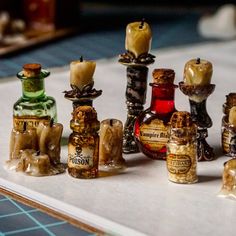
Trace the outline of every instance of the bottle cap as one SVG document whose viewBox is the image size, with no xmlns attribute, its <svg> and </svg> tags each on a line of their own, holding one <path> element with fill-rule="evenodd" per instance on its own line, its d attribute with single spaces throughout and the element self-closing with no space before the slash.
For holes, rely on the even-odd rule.
<svg viewBox="0 0 236 236">
<path fill-rule="evenodd" d="M 34 77 L 39 75 L 41 71 L 41 65 L 36 63 L 28 63 L 30 64 L 25 64 L 23 67 L 23 75 L 26 77 Z"/>
<path fill-rule="evenodd" d="M 153 76 L 153 83 L 160 84 L 173 84 L 175 76 L 175 74 L 174 70 L 170 69 L 160 68 L 162 69 L 155 69 L 152 74 Z"/>
<path fill-rule="evenodd" d="M 174 112 L 172 116 L 170 121 L 172 129 L 173 128 L 188 128 L 193 126 L 193 123 L 190 113 L 185 111 L 180 111 L 178 112 Z"/>
</svg>

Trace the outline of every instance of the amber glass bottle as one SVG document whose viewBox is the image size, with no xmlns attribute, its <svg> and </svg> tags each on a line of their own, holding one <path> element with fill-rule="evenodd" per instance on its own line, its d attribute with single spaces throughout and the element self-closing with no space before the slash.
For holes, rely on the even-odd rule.
<svg viewBox="0 0 236 236">
<path fill-rule="evenodd" d="M 84 178 L 82 179 L 96 178 L 98 175 L 98 161 L 99 161 L 98 157 L 99 139 L 98 132 L 100 124 L 97 118 L 97 114 L 94 108 L 90 106 L 81 106 L 74 109 L 73 114 L 72 112 L 73 117 L 70 123 L 70 126 L 73 131 L 69 138 L 68 153 L 68 173 L 72 176 L 76 178 Z"/>
<path fill-rule="evenodd" d="M 153 83 L 149 83 L 152 88 L 152 96 L 150 108 L 141 113 L 139 117 L 136 119 L 134 131 L 135 139 L 138 144 L 139 148 L 144 154 L 153 159 L 166 159 L 166 146 L 168 139 L 168 127 L 171 116 L 176 111 L 174 98 L 175 90 L 177 87 L 174 83 L 175 72 L 171 69 L 155 69 L 153 72 Z"/>
</svg>

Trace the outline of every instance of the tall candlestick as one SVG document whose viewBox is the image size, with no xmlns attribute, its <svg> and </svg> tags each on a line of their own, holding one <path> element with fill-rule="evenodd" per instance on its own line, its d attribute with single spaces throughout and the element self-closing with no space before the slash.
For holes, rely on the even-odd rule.
<svg viewBox="0 0 236 236">
<path fill-rule="evenodd" d="M 147 66 L 154 62 L 155 56 L 148 53 L 151 45 L 151 41 L 152 35 L 151 30 L 149 26 L 146 22 L 142 21 L 128 24 L 126 30 L 126 34 L 125 47 L 127 52 L 120 55 L 119 62 L 127 67 L 127 79 L 126 98 L 126 102 L 128 111 L 127 118 L 124 128 L 123 143 L 123 153 L 132 153 L 139 152 L 139 148 L 135 142 L 133 130 L 134 130 L 134 123 L 137 117 L 143 110 L 143 106 L 146 101 L 146 96 L 147 80 L 148 70 Z"/>
<path fill-rule="evenodd" d="M 207 128 L 210 128 L 212 125 L 212 121 L 206 110 L 206 101 L 208 97 L 215 89 L 215 85 L 211 84 L 212 68 L 212 64 L 208 61 L 197 58 L 198 59 L 193 59 L 189 61 L 185 64 L 184 73 L 184 81 L 179 83 L 180 88 L 183 93 L 189 97 L 190 106 L 191 110 L 191 116 L 193 120 L 198 126 L 197 145 L 197 153 L 199 161 L 208 160 L 214 160 L 214 154 L 213 150 L 206 141 L 206 137 L 208 137 L 208 133 Z"/>
<path fill-rule="evenodd" d="M 70 84 L 74 86 L 77 86 L 81 91 L 83 88 L 83 87 L 93 82 L 93 77 L 96 66 L 96 63 L 93 61 L 89 61 L 83 60 L 81 57 L 81 60 L 73 61 L 70 64 Z"/>
<path fill-rule="evenodd" d="M 125 161 L 122 156 L 122 145 L 123 129 L 123 125 L 121 121 L 116 119 L 106 119 L 101 122 L 100 129 L 100 134 L 99 155 L 99 169 L 105 171 L 115 171 L 121 169 L 125 167 Z"/>
</svg>

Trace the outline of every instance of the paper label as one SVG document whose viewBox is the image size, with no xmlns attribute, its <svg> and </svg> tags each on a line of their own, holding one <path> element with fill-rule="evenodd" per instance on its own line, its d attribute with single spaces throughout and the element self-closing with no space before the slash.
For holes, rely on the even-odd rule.
<svg viewBox="0 0 236 236">
<path fill-rule="evenodd" d="M 89 169 L 93 167 L 94 148 L 90 147 L 85 147 L 81 148 L 80 146 L 75 146 L 70 143 L 69 144 L 68 164 L 69 169 L 70 168 L 85 169 Z"/>
<path fill-rule="evenodd" d="M 168 141 L 168 127 L 164 125 L 163 121 L 162 121 L 158 119 L 156 119 L 150 122 L 150 124 L 142 124 L 140 127 L 140 140 L 144 145 L 148 146 L 149 149 L 153 151 L 158 151 L 165 147 Z"/>
<path fill-rule="evenodd" d="M 26 122 L 27 129 L 28 128 L 37 128 L 37 127 L 41 121 L 42 122 L 45 124 L 49 124 L 51 119 L 50 116 L 39 117 L 33 116 L 13 116 L 13 125 L 14 129 L 18 130 L 22 130 L 24 126 L 24 122 Z"/>
<path fill-rule="evenodd" d="M 185 174 L 190 170 L 192 163 L 191 159 L 188 155 L 184 155 L 168 154 L 167 157 L 167 167 L 169 172 L 173 174 Z"/>
</svg>

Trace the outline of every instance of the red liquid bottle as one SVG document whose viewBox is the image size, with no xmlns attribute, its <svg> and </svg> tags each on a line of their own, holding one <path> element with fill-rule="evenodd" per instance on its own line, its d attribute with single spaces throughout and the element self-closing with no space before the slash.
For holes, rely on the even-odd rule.
<svg viewBox="0 0 236 236">
<path fill-rule="evenodd" d="M 175 107 L 174 94 L 177 87 L 174 83 L 175 73 L 172 69 L 155 69 L 153 72 L 153 83 L 149 83 L 152 88 L 152 97 L 151 104 L 149 108 L 142 112 L 136 120 L 134 128 L 134 132 L 135 140 L 137 143 L 141 152 L 153 159 L 166 159 L 166 145 L 168 141 L 169 137 L 168 127 L 171 116 L 176 111 Z"/>
</svg>

